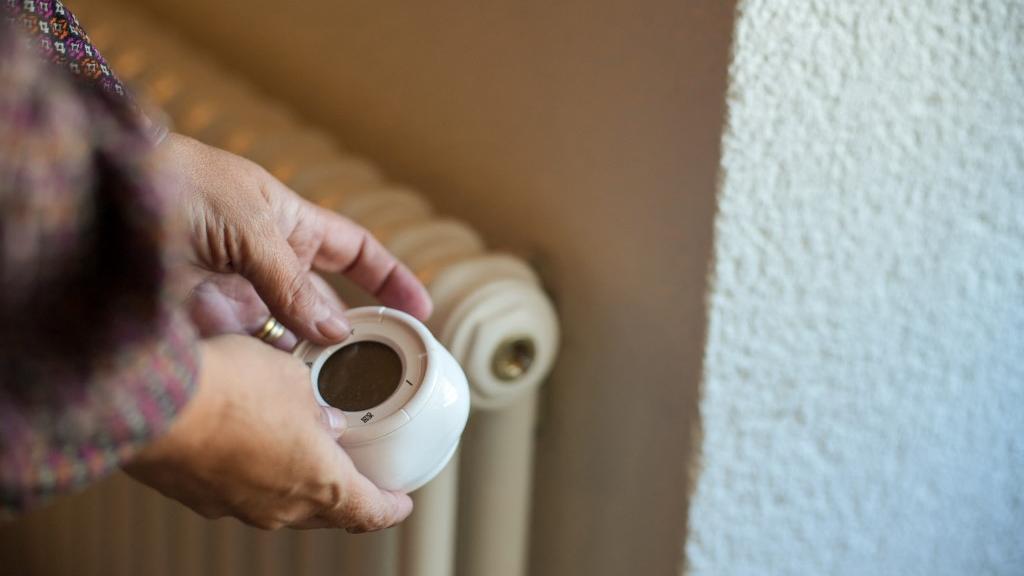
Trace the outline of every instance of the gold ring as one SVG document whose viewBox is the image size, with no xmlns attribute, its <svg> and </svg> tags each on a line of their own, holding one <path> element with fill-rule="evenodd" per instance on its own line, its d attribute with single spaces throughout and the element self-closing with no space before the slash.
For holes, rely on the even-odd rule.
<svg viewBox="0 0 1024 576">
<path fill-rule="evenodd" d="M 265 322 L 255 335 L 259 339 L 268 343 L 273 343 L 282 337 L 285 332 L 285 327 L 271 315 Z"/>
</svg>

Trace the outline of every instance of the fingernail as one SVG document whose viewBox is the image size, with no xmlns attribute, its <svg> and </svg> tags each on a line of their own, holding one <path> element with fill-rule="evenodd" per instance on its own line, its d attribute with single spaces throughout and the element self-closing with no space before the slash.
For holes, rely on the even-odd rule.
<svg viewBox="0 0 1024 576">
<path fill-rule="evenodd" d="M 322 413 L 324 414 L 326 422 L 331 431 L 334 433 L 335 437 L 339 437 L 345 429 L 347 425 L 343 412 L 335 408 L 326 406 L 321 406 Z"/>
<path fill-rule="evenodd" d="M 331 313 L 328 317 L 322 320 L 317 323 L 317 328 L 324 337 L 335 341 L 344 339 L 349 333 L 349 327 L 343 319 L 335 313 Z"/>
</svg>

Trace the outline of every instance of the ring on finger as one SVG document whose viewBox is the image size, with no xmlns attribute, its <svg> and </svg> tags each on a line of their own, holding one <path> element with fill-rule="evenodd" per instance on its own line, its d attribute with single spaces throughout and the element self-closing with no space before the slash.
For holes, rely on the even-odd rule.
<svg viewBox="0 0 1024 576">
<path fill-rule="evenodd" d="M 281 338 L 285 334 L 286 328 L 277 319 L 270 315 L 261 327 L 254 335 L 257 338 L 267 343 L 272 344 Z"/>
</svg>

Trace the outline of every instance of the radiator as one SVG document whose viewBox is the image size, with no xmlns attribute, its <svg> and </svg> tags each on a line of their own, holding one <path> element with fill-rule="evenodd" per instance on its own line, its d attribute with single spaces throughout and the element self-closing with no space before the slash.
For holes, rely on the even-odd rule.
<svg viewBox="0 0 1024 576">
<path fill-rule="evenodd" d="M 473 411 L 460 452 L 438 478 L 414 494 L 415 512 L 402 526 L 375 534 L 350 535 L 341 530 L 263 532 L 229 519 L 209 521 L 119 474 L 3 529 L 0 556 L 1 573 L 137 575 L 343 574 L 376 576 L 525 575 L 537 392 L 555 361 L 559 333 L 556 314 L 534 271 L 520 257 L 491 251 L 471 225 L 438 214 L 418 191 L 389 181 L 374 164 L 351 153 L 327 133 L 305 124 L 287 107 L 268 98 L 142 14 L 121 5 L 84 0 L 74 6 L 95 43 L 122 78 L 153 108 L 150 112 L 185 134 L 255 160 L 306 198 L 347 215 L 370 230 L 426 283 L 436 305 L 429 327 L 463 365 L 472 387 Z M 345 298 L 359 303 L 362 298 L 342 282 L 337 287 Z"/>
</svg>

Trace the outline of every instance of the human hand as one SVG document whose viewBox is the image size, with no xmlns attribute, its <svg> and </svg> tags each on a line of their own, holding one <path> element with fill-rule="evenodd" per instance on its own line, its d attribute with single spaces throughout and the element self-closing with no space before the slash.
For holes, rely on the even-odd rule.
<svg viewBox="0 0 1024 576">
<path fill-rule="evenodd" d="M 405 311 L 424 321 L 429 316 L 432 304 L 425 288 L 406 266 L 402 265 L 366 230 L 342 216 L 304 200 L 254 162 L 173 132 L 159 145 L 158 160 L 181 192 L 194 263 L 204 273 L 196 282 L 187 307 L 203 336 L 245 328 L 251 332 L 271 314 L 299 337 L 322 343 L 339 341 L 349 333 L 340 304 L 326 284 L 315 280 L 311 270 L 344 274 L 383 303 Z M 241 278 L 224 276 L 238 274 Z"/>
<path fill-rule="evenodd" d="M 248 280 L 237 274 L 209 274 L 194 283 L 185 301 L 185 308 L 198 332 L 203 337 L 227 334 L 255 334 L 263 325 L 270 314 L 268 308 Z M 344 310 L 344 306 L 334 291 L 320 275 L 310 272 L 310 280 L 316 289 L 332 304 L 332 308 Z M 282 350 L 291 351 L 299 341 L 292 332 L 286 331 L 281 337 L 269 343 Z"/>
<path fill-rule="evenodd" d="M 409 496 L 380 490 L 358 472 L 336 440 L 345 426 L 342 412 L 319 406 L 314 399 L 306 365 L 284 352 L 271 349 L 253 338 L 231 335 L 205 340 L 201 345 L 201 370 L 197 393 L 165 434 L 146 446 L 123 467 L 134 478 L 179 501 L 208 518 L 230 515 L 262 529 L 330 527 L 343 527 L 353 532 L 378 530 L 401 522 L 413 509 Z"/>
</svg>

